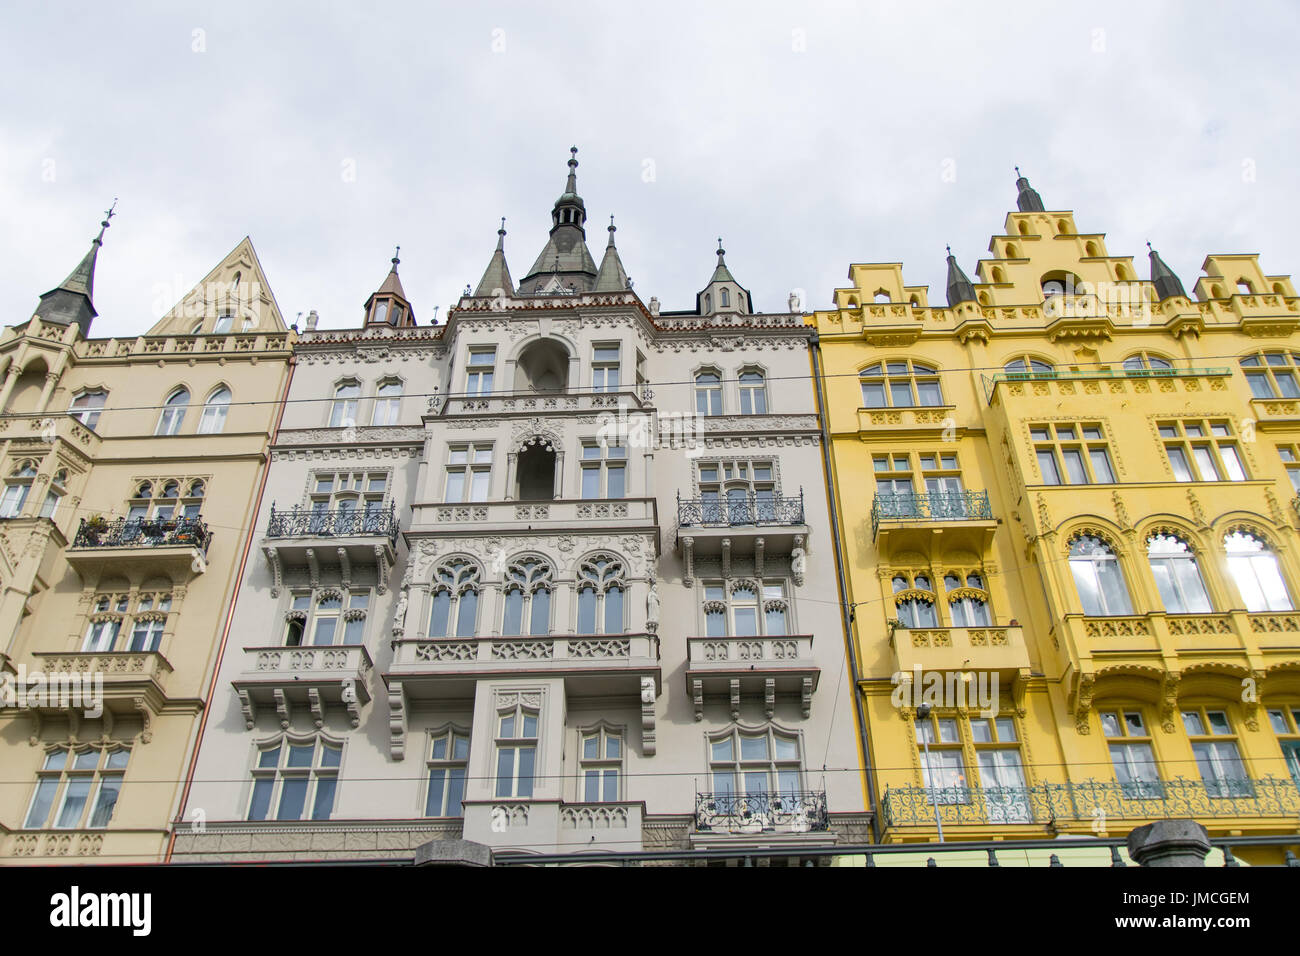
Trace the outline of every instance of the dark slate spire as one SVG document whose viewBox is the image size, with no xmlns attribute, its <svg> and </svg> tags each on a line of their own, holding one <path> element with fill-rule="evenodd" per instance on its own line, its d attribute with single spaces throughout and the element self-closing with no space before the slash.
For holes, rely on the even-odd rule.
<svg viewBox="0 0 1300 956">
<path fill-rule="evenodd" d="M 708 284 L 697 296 L 697 313 L 704 316 L 725 312 L 748 314 L 752 313 L 752 298 L 747 290 L 743 288 L 731 273 L 725 262 L 725 251 L 720 237 L 717 253 L 717 264 Z"/>
<path fill-rule="evenodd" d="M 1019 166 L 1015 167 L 1018 178 L 1016 183 L 1018 190 L 1017 205 L 1020 212 L 1040 212 L 1045 211 L 1041 196 L 1031 187 L 1027 178 L 1020 174 Z"/>
<path fill-rule="evenodd" d="M 579 292 L 591 290 L 595 283 L 598 269 L 585 243 L 586 204 L 576 191 L 577 147 L 572 147 L 565 190 L 555 202 L 552 212 L 553 225 L 546 245 L 528 273 L 520 282 L 520 292 L 527 293 L 550 290 L 557 278 L 561 289 L 572 289 Z"/>
<path fill-rule="evenodd" d="M 973 283 L 961 269 L 952 253 L 950 246 L 947 248 L 947 301 L 949 306 L 953 307 L 965 301 L 976 302 L 977 298 Z"/>
<path fill-rule="evenodd" d="M 608 230 L 609 238 L 607 246 L 596 280 L 593 291 L 599 292 L 622 291 L 628 289 L 628 278 L 622 264 L 615 245 L 615 231 L 614 218 L 611 214 Z"/>
<path fill-rule="evenodd" d="M 1151 281 L 1155 288 L 1158 300 L 1163 301 L 1168 298 L 1175 297 L 1187 297 L 1180 280 L 1164 262 L 1148 241 L 1151 275 Z"/>
<path fill-rule="evenodd" d="M 41 296 L 35 314 L 44 323 L 68 325 L 75 324 L 79 326 L 83 335 L 88 337 L 90 322 L 97 314 L 92 302 L 94 273 L 98 251 L 102 245 L 105 231 L 115 213 L 115 198 L 89 250 L 75 269 L 59 286 Z"/>
<path fill-rule="evenodd" d="M 710 283 L 722 281 L 736 282 L 725 263 L 725 250 L 722 244 L 722 239 L 720 236 L 718 240 L 717 259 L 717 264 Z"/>
<path fill-rule="evenodd" d="M 398 246 L 392 259 L 390 271 L 381 285 L 365 302 L 365 324 L 370 325 L 388 325 L 396 327 L 410 327 L 416 324 L 411 306 L 403 290 L 397 268 L 400 262 L 400 246 Z"/>
<path fill-rule="evenodd" d="M 496 296 L 499 290 L 507 296 L 514 296 L 515 290 L 505 258 L 503 242 L 506 232 L 504 226 L 505 220 L 503 216 L 498 233 L 498 243 L 487 268 L 474 292 L 474 296 Z"/>
</svg>

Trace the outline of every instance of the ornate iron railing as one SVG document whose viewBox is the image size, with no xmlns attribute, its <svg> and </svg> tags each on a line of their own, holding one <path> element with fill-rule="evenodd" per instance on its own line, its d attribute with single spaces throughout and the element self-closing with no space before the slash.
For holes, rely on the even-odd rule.
<svg viewBox="0 0 1300 956">
<path fill-rule="evenodd" d="M 385 536 L 395 545 L 398 532 L 395 504 L 390 502 L 388 509 L 340 509 L 328 511 L 314 511 L 307 508 L 295 507 L 287 511 L 277 510 L 273 503 L 266 535 L 271 538 L 365 536 Z"/>
<path fill-rule="evenodd" d="M 794 832 L 824 831 L 829 828 L 829 817 L 825 792 L 780 791 L 757 793 L 696 793 L 695 827 L 697 831 L 750 833 L 775 831 Z"/>
<path fill-rule="evenodd" d="M 72 544 L 72 548 L 97 548 L 191 546 L 196 547 L 205 554 L 213 536 L 204 522 L 198 518 L 181 517 L 169 519 L 118 519 L 109 521 L 82 518 Z"/>
<path fill-rule="evenodd" d="M 790 526 L 804 524 L 804 503 L 802 489 L 798 497 L 771 498 L 752 496 L 710 499 L 683 499 L 678 494 L 678 524 L 683 527 L 728 527 L 750 525 L 777 526 Z"/>
<path fill-rule="evenodd" d="M 991 507 L 987 490 L 953 492 L 899 493 L 877 493 L 873 502 L 872 513 L 872 532 L 874 537 L 882 520 L 946 521 L 992 519 Z"/>
<path fill-rule="evenodd" d="M 881 811 L 887 826 L 933 826 L 936 807 L 943 824 L 1033 823 L 1045 824 L 1055 820 L 1086 821 L 1103 820 L 1128 821 L 1163 818 L 1294 817 L 1300 813 L 1300 786 L 1289 777 L 1270 777 L 1209 782 L 1181 778 L 1161 781 L 1124 783 L 1091 781 L 1062 784 L 1044 784 L 1031 787 L 961 787 L 929 788 L 912 786 L 887 788 L 881 800 Z"/>
</svg>

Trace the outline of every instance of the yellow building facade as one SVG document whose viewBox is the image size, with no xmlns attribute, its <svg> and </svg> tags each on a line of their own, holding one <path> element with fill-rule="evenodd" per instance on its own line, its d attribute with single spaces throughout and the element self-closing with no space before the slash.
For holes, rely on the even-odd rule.
<svg viewBox="0 0 1300 956">
<path fill-rule="evenodd" d="M 93 280 L 103 229 L 88 254 L 64 283 L 45 295 L 33 316 L 0 332 L 0 703 L 0 863 L 86 862 L 119 863 L 161 861 L 197 738 L 266 466 L 267 448 L 288 383 L 293 333 L 286 328 L 251 244 L 246 238 L 143 336 L 90 338 Z"/>
<path fill-rule="evenodd" d="M 1300 484 L 1300 300 L 1289 277 L 1264 274 L 1255 255 L 1210 255 L 1190 294 L 1153 250 L 1146 279 L 1130 255 L 1110 253 L 1101 233 L 1080 233 L 1071 212 L 1051 212 L 1022 177 L 1016 206 L 970 280 L 950 255 L 946 302 L 931 303 L 927 287 L 906 285 L 901 263 L 855 264 L 832 309 L 814 314 L 819 341 L 814 350 L 832 456 L 832 481 L 863 713 L 870 739 L 869 772 L 883 842 L 993 839 L 1124 834 L 1153 819 L 1192 816 L 1217 837 L 1296 833 L 1300 811 L 1300 563 L 1296 497 Z M 1280 859 L 1284 848 L 1241 846 L 1238 857 L 1262 862 Z"/>
</svg>

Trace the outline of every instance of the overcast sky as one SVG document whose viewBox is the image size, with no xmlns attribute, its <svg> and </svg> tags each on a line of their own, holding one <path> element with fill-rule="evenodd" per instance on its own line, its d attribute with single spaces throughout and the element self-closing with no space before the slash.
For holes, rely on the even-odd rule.
<svg viewBox="0 0 1300 956">
<path fill-rule="evenodd" d="M 140 334 L 247 234 L 251 236 L 286 320 L 316 308 L 323 327 L 355 326 L 400 243 L 402 280 L 422 325 L 482 276 L 504 214 L 508 263 L 517 282 L 542 249 L 571 144 L 580 147 L 579 190 L 588 205 L 588 245 L 599 262 L 612 212 L 624 265 L 643 299 L 658 295 L 665 310 L 687 308 L 712 271 L 717 236 L 724 237 L 729 265 L 763 311 L 782 311 L 790 289 L 806 289 L 806 307 L 826 308 L 852 261 L 903 261 L 905 279 L 942 300 L 945 242 L 970 273 L 1015 201 L 1013 165 L 1019 164 L 1051 209 L 1073 209 L 1080 231 L 1107 232 L 1109 253 L 1143 255 L 1148 237 L 1190 288 L 1207 253 L 1256 252 L 1271 275 L 1300 269 L 1297 199 L 1297 10 L 1295 3 L 951 3 L 916 9 L 912 3 L 463 4 L 225 3 L 208 4 L 46 3 L 8 7 L 0 43 L 4 106 L 0 113 L 0 297 L 6 325 L 22 322 L 83 255 L 109 202 L 120 199 L 95 276 L 96 336 Z"/>
</svg>

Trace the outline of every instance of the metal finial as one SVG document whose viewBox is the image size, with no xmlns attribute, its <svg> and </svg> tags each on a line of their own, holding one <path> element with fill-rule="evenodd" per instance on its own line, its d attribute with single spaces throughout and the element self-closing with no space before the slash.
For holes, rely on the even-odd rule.
<svg viewBox="0 0 1300 956">
<path fill-rule="evenodd" d="M 397 245 L 395 249 L 395 253 L 394 257 L 390 260 L 392 264 L 395 272 L 396 271 L 396 267 L 400 262 L 400 245 Z"/>
<path fill-rule="evenodd" d="M 947 254 L 950 258 L 952 254 L 950 245 L 946 245 Z"/>
<path fill-rule="evenodd" d="M 1148 240 L 1146 243 L 1147 246 L 1149 251 L 1150 252 L 1154 251 L 1151 242 Z"/>
<path fill-rule="evenodd" d="M 506 219 L 503 215 L 501 218 L 501 225 L 499 229 L 499 235 L 506 235 L 505 225 Z"/>
<path fill-rule="evenodd" d="M 1019 168 L 1018 165 L 1014 167 L 1018 178 L 1023 178 Z"/>
<path fill-rule="evenodd" d="M 106 228 L 109 226 L 109 221 L 115 214 L 115 207 L 118 200 L 116 196 L 109 210 L 106 211 L 106 219 L 100 225 Z"/>
<path fill-rule="evenodd" d="M 578 161 L 576 159 L 576 155 L 579 149 L 574 145 L 571 149 L 571 158 L 568 162 L 568 165 L 575 167 L 578 165 Z"/>
</svg>

